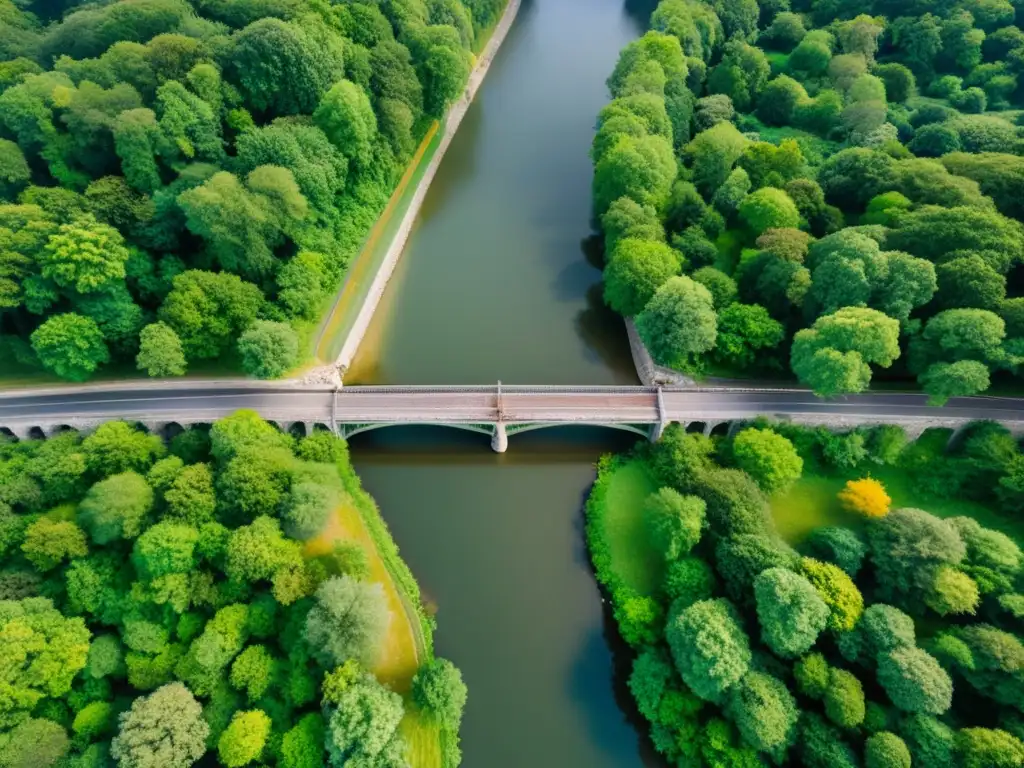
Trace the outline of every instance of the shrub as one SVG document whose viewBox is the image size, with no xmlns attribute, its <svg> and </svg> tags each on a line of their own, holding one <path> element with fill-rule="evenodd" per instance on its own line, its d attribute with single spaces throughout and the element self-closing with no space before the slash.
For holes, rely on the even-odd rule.
<svg viewBox="0 0 1024 768">
<path fill-rule="evenodd" d="M 892 500 L 885 491 L 884 485 L 870 477 L 857 480 L 848 480 L 843 490 L 839 492 L 838 499 L 845 510 L 870 518 L 880 518 L 888 514 L 890 505 Z"/>
</svg>

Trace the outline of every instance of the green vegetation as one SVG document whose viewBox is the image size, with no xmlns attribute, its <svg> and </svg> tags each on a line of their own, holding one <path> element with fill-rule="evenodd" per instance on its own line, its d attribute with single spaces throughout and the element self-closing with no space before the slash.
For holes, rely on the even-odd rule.
<svg viewBox="0 0 1024 768">
<path fill-rule="evenodd" d="M 150 376 L 172 376 L 202 369 L 211 360 L 262 377 L 280 377 L 306 357 L 305 341 L 421 140 L 467 82 L 477 41 L 488 33 L 501 11 L 500 0 L 413 0 L 400 5 L 364 3 L 333 5 L 308 2 L 190 4 L 181 0 L 124 0 L 99 6 L 82 3 L 4 2 L 0 7 L 0 229 L 2 272 L 0 346 L 18 367 L 81 382 L 108 366 L 120 370 L 134 365 Z"/>
<path fill-rule="evenodd" d="M 993 380 L 1018 377 L 1024 361 L 1024 325 L 1020 321 L 1024 282 L 1023 144 L 1017 107 L 1023 106 L 1024 35 L 1011 2 L 958 0 L 937 6 L 885 0 L 860 5 L 811 0 L 709 2 L 662 0 L 651 18 L 652 30 L 623 49 L 607 84 L 613 99 L 599 113 L 591 153 L 594 165 L 593 208 L 605 236 L 605 303 L 634 321 L 655 362 L 694 374 L 738 375 L 791 374 L 822 396 L 864 391 L 879 374 L 901 383 L 914 378 L 935 403 L 988 390 Z"/>
<path fill-rule="evenodd" d="M 897 427 L 881 426 L 839 433 L 759 420 L 728 438 L 710 438 L 671 426 L 656 445 L 639 444 L 630 456 L 603 457 L 586 509 L 587 538 L 598 579 L 608 590 L 621 635 L 637 652 L 628 684 L 655 746 L 673 765 L 692 766 L 939 767 L 1024 765 L 1020 712 L 1024 711 L 1024 647 L 1019 640 L 1024 564 L 1017 484 L 1024 453 L 1007 430 L 989 421 L 972 424 L 947 447 L 948 431 L 932 430 L 911 444 Z M 658 564 L 662 582 L 651 587 L 652 563 Z"/>
<path fill-rule="evenodd" d="M 8 693 L 0 707 L 0 765 L 66 766 L 111 765 L 159 768 L 217 762 L 230 768 L 253 764 L 296 767 L 365 765 L 446 768 L 460 762 L 457 733 L 467 693 L 459 672 L 447 660 L 435 659 L 417 589 L 350 465 L 345 442 L 324 431 L 299 439 L 279 432 L 251 412 L 241 411 L 207 428 L 194 427 L 165 442 L 123 422 L 108 422 L 86 437 L 70 430 L 46 441 L 4 442 L 0 447 L 0 618 Z M 27 757 L 25 739 L 40 743 Z"/>
</svg>

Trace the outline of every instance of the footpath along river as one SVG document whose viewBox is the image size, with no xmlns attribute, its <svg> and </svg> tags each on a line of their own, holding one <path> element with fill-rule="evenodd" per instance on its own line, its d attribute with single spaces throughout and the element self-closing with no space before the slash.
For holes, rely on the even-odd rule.
<svg viewBox="0 0 1024 768">
<path fill-rule="evenodd" d="M 582 384 L 637 383 L 623 325 L 600 305 L 599 270 L 587 262 L 582 242 L 590 232 L 590 144 L 595 116 L 607 97 L 604 83 L 623 45 L 643 32 L 653 5 L 624 5 L 622 0 L 524 0 L 515 22 L 439 168 L 399 266 L 345 380 L 352 383 L 523 383 Z M 591 574 L 583 542 L 581 506 L 600 453 L 628 446 L 632 438 L 622 433 L 578 428 L 514 436 L 505 455 L 492 454 L 485 437 L 440 429 L 410 428 L 375 431 L 353 439 L 352 456 L 367 489 L 373 494 L 426 595 L 438 608 L 437 651 L 462 667 L 470 692 L 463 727 L 464 766 L 468 768 L 631 768 L 655 764 L 627 716 L 626 670 L 615 671 L 601 597 Z"/>
</svg>

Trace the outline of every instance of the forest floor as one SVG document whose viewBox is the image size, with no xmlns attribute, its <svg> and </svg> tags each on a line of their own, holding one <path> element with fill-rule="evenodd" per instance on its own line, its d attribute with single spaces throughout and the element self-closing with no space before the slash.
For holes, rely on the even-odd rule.
<svg viewBox="0 0 1024 768">
<path fill-rule="evenodd" d="M 407 711 L 400 727 L 409 748 L 409 757 L 411 768 L 441 768 L 440 734 L 437 727 L 426 720 L 411 702 L 410 693 L 412 679 L 424 658 L 425 645 L 420 635 L 420 624 L 417 617 L 409 613 L 410 596 L 403 596 L 398 585 L 377 548 L 355 500 L 346 493 L 345 499 L 335 510 L 321 534 L 306 544 L 306 555 L 314 556 L 330 552 L 335 542 L 342 541 L 356 543 L 367 553 L 370 570 L 369 580 L 382 584 L 391 614 L 389 629 L 378 660 L 372 670 L 379 680 L 404 696 Z"/>
</svg>

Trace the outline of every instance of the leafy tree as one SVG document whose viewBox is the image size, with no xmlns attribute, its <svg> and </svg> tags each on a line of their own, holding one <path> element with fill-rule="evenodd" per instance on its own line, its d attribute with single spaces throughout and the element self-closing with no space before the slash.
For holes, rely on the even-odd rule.
<svg viewBox="0 0 1024 768">
<path fill-rule="evenodd" d="M 853 628 L 863 613 L 863 598 L 857 587 L 846 573 L 832 564 L 824 563 L 805 557 L 800 560 L 800 571 L 814 587 L 831 610 L 826 627 L 837 632 L 846 632 Z"/>
<path fill-rule="evenodd" d="M 0 736 L 0 764 L 14 768 L 30 767 L 46 768 L 60 764 L 62 759 L 70 750 L 71 745 L 64 727 L 50 719 L 30 718 L 20 722 L 9 731 Z"/>
<path fill-rule="evenodd" d="M 262 752 L 271 728 L 271 720 L 261 709 L 249 711 L 236 712 L 228 726 L 217 741 L 218 755 L 221 763 L 229 768 L 239 768 L 257 759 Z"/>
<path fill-rule="evenodd" d="M 975 624 L 946 631 L 936 638 L 935 647 L 937 653 L 942 653 L 941 648 L 952 646 L 956 649 L 955 653 L 943 653 L 944 660 L 977 692 L 999 703 L 1020 709 L 1024 700 L 1021 669 L 1024 669 L 1024 646 L 1017 637 L 987 624 Z"/>
<path fill-rule="evenodd" d="M 662 488 L 648 496 L 644 504 L 644 517 L 655 543 L 668 561 L 675 560 L 689 552 L 699 542 L 705 522 L 704 518 L 706 506 L 703 500 L 695 496 L 684 496 L 670 488 Z"/>
<path fill-rule="evenodd" d="M 643 311 L 636 318 L 638 332 L 657 362 L 672 365 L 684 364 L 694 356 L 710 350 L 714 346 L 717 330 L 711 295 L 705 287 L 685 276 L 671 277 L 658 289 Z"/>
<path fill-rule="evenodd" d="M 844 509 L 869 518 L 875 518 L 884 517 L 889 511 L 891 500 L 882 484 L 873 478 L 868 477 L 857 480 L 849 480 L 838 495 L 839 500 Z"/>
<path fill-rule="evenodd" d="M 103 545 L 119 539 L 134 539 L 143 531 L 153 504 L 153 491 L 142 476 L 134 472 L 129 471 L 114 475 L 93 485 L 86 494 L 79 506 L 78 519 L 96 544 Z"/>
<path fill-rule="evenodd" d="M 878 680 L 894 704 L 900 709 L 912 713 L 941 714 L 949 709 L 952 699 L 952 681 L 933 656 L 916 647 L 901 647 L 879 655 L 878 660 Z"/>
<path fill-rule="evenodd" d="M 818 319 L 811 328 L 799 331 L 794 337 L 791 359 L 793 369 L 801 381 L 811 386 L 817 394 L 826 396 L 847 392 L 859 392 L 866 388 L 871 378 L 870 362 L 887 368 L 899 355 L 899 325 L 897 321 L 875 310 L 862 308 L 848 307 Z"/>
<path fill-rule="evenodd" d="M 213 484 L 213 478 L 209 465 L 200 463 L 186 466 L 176 475 L 164 493 L 164 502 L 166 506 L 166 515 L 171 518 L 178 519 L 193 525 L 199 525 L 212 521 L 216 503 Z"/>
<path fill-rule="evenodd" d="M 839 641 L 839 648 L 844 657 L 851 661 L 873 660 L 880 654 L 899 648 L 914 648 L 916 643 L 914 622 L 908 615 L 896 608 L 882 603 L 876 603 L 865 610 L 861 620 L 853 630 L 842 635 Z"/>
<path fill-rule="evenodd" d="M 803 462 L 792 443 L 788 439 L 769 429 L 748 428 L 740 432 L 733 441 L 732 452 L 738 466 L 753 477 L 767 494 L 786 488 L 801 476 L 803 468 Z"/>
<path fill-rule="evenodd" d="M 371 662 L 379 651 L 381 638 L 386 630 L 390 617 L 381 585 L 361 583 L 345 575 L 329 579 L 319 586 L 315 595 L 315 602 L 306 619 L 305 636 L 317 658 L 326 666 L 333 666 L 352 658 Z"/>
<path fill-rule="evenodd" d="M 929 395 L 929 405 L 943 405 L 950 397 L 974 395 L 987 390 L 990 383 L 988 367 L 982 363 L 974 360 L 963 360 L 952 363 L 935 363 L 928 367 L 919 377 L 919 382 Z"/>
<path fill-rule="evenodd" d="M 627 317 L 633 316 L 641 312 L 661 286 L 671 277 L 680 273 L 680 254 L 663 243 L 631 239 L 624 239 L 619 241 L 605 269 L 604 276 L 605 283 L 604 294 L 605 301 L 613 310 Z"/>
<path fill-rule="evenodd" d="M 959 134 L 953 127 L 940 123 L 932 123 L 923 126 L 917 130 L 913 139 L 907 147 L 918 156 L 927 157 L 941 157 L 949 153 L 956 153 L 962 148 Z"/>
<path fill-rule="evenodd" d="M 644 241 L 656 241 L 663 242 L 665 238 L 664 230 L 656 212 L 652 206 L 642 206 L 627 197 L 613 201 L 601 219 L 601 225 L 605 238 L 605 252 L 609 254 L 614 253 L 618 244 L 627 238 Z"/>
<path fill-rule="evenodd" d="M 954 614 L 974 614 L 980 599 L 978 585 L 968 575 L 948 566 L 942 566 L 935 572 L 929 593 L 925 598 L 925 603 L 933 610 L 943 616 Z"/>
<path fill-rule="evenodd" d="M 366 168 L 372 157 L 372 145 L 377 133 L 377 121 L 367 94 L 355 84 L 347 80 L 341 80 L 333 85 L 320 101 L 313 118 L 334 145 L 359 168 Z"/>
<path fill-rule="evenodd" d="M 811 648 L 826 625 L 830 610 L 813 586 L 803 577 L 786 569 L 775 567 L 761 572 L 754 581 L 754 590 L 757 603 L 757 615 L 762 628 L 762 638 L 776 655 L 786 658 L 798 657 Z"/>
<path fill-rule="evenodd" d="M 750 142 L 731 122 L 719 122 L 696 136 L 685 149 L 685 155 L 692 160 L 693 182 L 703 195 L 709 196 L 723 183 Z"/>
<path fill-rule="evenodd" d="M 186 687 L 177 682 L 167 684 L 147 696 L 136 699 L 129 710 L 120 716 L 119 733 L 112 741 L 111 753 L 120 766 L 139 768 L 162 766 L 186 768 L 194 763 L 204 754 L 208 727 L 201 717 L 201 707 Z"/>
<path fill-rule="evenodd" d="M 829 683 L 824 695 L 824 705 L 826 716 L 834 723 L 843 728 L 855 728 L 863 722 L 865 715 L 865 700 L 862 685 L 855 675 L 845 670 L 834 668 L 829 670 Z"/>
<path fill-rule="evenodd" d="M 112 227 L 99 223 L 91 216 L 59 227 L 58 232 L 51 236 L 39 257 L 42 277 L 52 280 L 58 287 L 84 294 L 102 290 L 125 277 L 125 266 L 129 253 L 120 234 Z"/>
<path fill-rule="evenodd" d="M 782 325 L 771 317 L 765 308 L 757 304 L 746 304 L 734 303 L 727 306 L 718 313 L 717 323 L 718 329 L 714 351 L 715 356 L 724 363 L 743 369 L 754 364 L 760 353 L 772 349 L 780 344 L 785 336 Z"/>
<path fill-rule="evenodd" d="M 860 764 L 854 751 L 843 739 L 840 731 L 827 723 L 815 713 L 808 712 L 801 719 L 801 728 L 798 738 L 804 765 L 810 768 L 854 768 Z"/>
<path fill-rule="evenodd" d="M 0 636 L 4 637 L 2 657 L 9 672 L 4 676 L 8 692 L 0 711 L 0 724 L 8 728 L 20 721 L 44 697 L 59 698 L 69 693 L 74 676 L 86 665 L 90 634 L 81 618 L 64 618 L 49 599 L 38 597 L 30 597 L 17 601 L 0 601 Z"/>
<path fill-rule="evenodd" d="M 329 758 L 328 763 L 332 768 L 342 768 L 353 763 L 368 765 L 397 765 L 405 758 L 405 746 L 398 730 L 403 714 L 402 698 L 384 687 L 371 676 L 365 675 L 351 682 L 340 691 L 333 702 L 335 706 L 326 708 L 327 718 L 326 744 Z"/>
<path fill-rule="evenodd" d="M 912 71 L 902 64 L 892 62 L 878 65 L 872 68 L 872 73 L 883 81 L 885 86 L 885 93 L 888 100 L 895 103 L 905 103 L 916 91 L 916 79 Z"/>
<path fill-rule="evenodd" d="M 245 282 L 235 275 L 191 270 L 174 277 L 173 288 L 160 308 L 159 317 L 178 334 L 187 359 L 206 359 L 218 357 L 224 352 L 235 335 L 252 324 L 263 302 L 263 296 L 256 286 Z"/>
<path fill-rule="evenodd" d="M 136 358 L 137 367 L 141 370 L 145 370 L 150 377 L 180 376 L 186 372 L 186 362 L 181 341 L 173 329 L 162 321 L 145 326 L 140 333 L 140 351 Z"/>
<path fill-rule="evenodd" d="M 839 527 L 820 527 L 815 529 L 807 539 L 808 550 L 814 558 L 834 564 L 852 577 L 856 577 L 867 553 L 867 546 L 855 532 L 847 528 Z"/>
<path fill-rule="evenodd" d="M 774 760 L 781 761 L 796 738 L 796 726 L 799 712 L 792 696 L 781 681 L 770 675 L 750 670 L 729 692 L 725 708 L 736 725 L 744 741 L 759 752 L 767 752 Z"/>
<path fill-rule="evenodd" d="M 305 540 L 315 537 L 321 530 L 337 504 L 337 496 L 330 487 L 312 482 L 300 482 L 294 484 L 282 515 L 287 533 L 294 538 Z"/>
<path fill-rule="evenodd" d="M 235 36 L 229 55 L 227 75 L 240 88 L 247 104 L 260 111 L 270 110 L 278 114 L 311 114 L 316 108 L 322 95 L 334 84 L 343 79 L 344 71 L 341 39 L 326 29 L 321 21 L 306 17 L 302 26 L 272 18 L 263 18 L 248 25 Z"/>
<path fill-rule="evenodd" d="M 441 725 L 453 732 L 457 731 L 465 705 L 467 696 L 467 689 L 462 680 L 461 672 L 448 660 L 438 658 L 421 667 L 413 679 L 413 699 L 420 708 L 424 710 Z"/>
<path fill-rule="evenodd" d="M 940 306 L 947 309 L 970 307 L 996 311 L 1006 297 L 1006 278 L 998 272 L 981 256 L 972 254 L 953 259 L 937 266 L 936 271 L 938 286 L 936 301 Z"/>
<path fill-rule="evenodd" d="M 814 699 L 822 699 L 828 689 L 830 668 L 824 656 L 820 653 L 815 652 L 809 654 L 798 660 L 794 667 L 794 676 L 799 691 L 804 694 Z"/>
<path fill-rule="evenodd" d="M 728 601 L 719 599 L 697 602 L 670 618 L 666 627 L 666 637 L 678 671 L 686 685 L 700 698 L 714 701 L 746 674 L 751 658 L 748 639 L 739 623 L 735 610 Z"/>
<path fill-rule="evenodd" d="M 298 343 L 298 336 L 292 327 L 285 323 L 262 320 L 257 320 L 239 337 L 238 346 L 242 359 L 242 367 L 249 373 L 260 378 L 278 378 L 297 364 L 299 358 Z"/>
<path fill-rule="evenodd" d="M 911 753 L 906 744 L 900 737 L 890 732 L 883 732 L 872 734 L 865 742 L 865 762 L 866 768 L 911 768 Z"/>
<path fill-rule="evenodd" d="M 101 331 L 94 320 L 74 313 L 65 313 L 51 316 L 30 335 L 32 347 L 43 366 L 61 377 L 74 381 L 86 381 L 98 367 L 111 359 Z"/>
<path fill-rule="evenodd" d="M 660 136 L 644 136 L 636 138 L 624 136 L 617 141 L 596 164 L 594 171 L 594 205 L 596 214 L 602 215 L 614 201 L 624 196 L 632 199 L 641 205 L 661 206 L 667 198 L 677 170 L 671 142 Z"/>
<path fill-rule="evenodd" d="M 785 75 L 781 75 L 766 84 L 759 97 L 757 111 L 760 118 L 769 125 L 788 125 L 792 123 L 797 106 L 809 100 L 808 94 L 801 83 Z"/>
<path fill-rule="evenodd" d="M 325 728 L 322 716 L 318 713 L 310 713 L 303 716 L 298 720 L 297 724 L 285 733 L 282 739 L 281 750 L 281 765 L 285 768 L 317 768 L 323 765 L 324 739 Z"/>
<path fill-rule="evenodd" d="M 81 443 L 87 466 L 91 472 L 102 476 L 106 476 L 129 471 L 144 473 L 154 462 L 165 454 L 165 448 L 159 436 L 145 433 L 122 421 L 111 421 L 102 424 Z"/>
<path fill-rule="evenodd" d="M 956 750 L 959 757 L 959 763 L 966 768 L 1010 768 L 1024 764 L 1024 743 L 1014 736 L 1002 730 L 981 728 L 964 728 L 957 732 L 955 739 Z"/>
<path fill-rule="evenodd" d="M 882 595 L 907 600 L 919 599 L 930 589 L 935 570 L 944 565 L 955 566 L 965 557 L 966 549 L 956 529 L 948 523 L 920 510 L 912 509 L 898 509 L 872 524 L 867 532 L 871 555 Z"/>
<path fill-rule="evenodd" d="M 280 569 L 297 564 L 300 559 L 296 543 L 284 538 L 277 520 L 266 516 L 259 516 L 251 524 L 237 528 L 231 532 L 228 538 L 226 549 L 225 573 L 231 578 L 241 581 L 253 582 L 271 579 Z"/>
<path fill-rule="evenodd" d="M 708 289 L 711 295 L 715 309 L 720 310 L 735 302 L 737 293 L 737 287 L 735 281 L 723 272 L 710 266 L 706 266 L 698 269 L 692 273 L 691 278 Z"/>
<path fill-rule="evenodd" d="M 686 607 L 698 601 L 712 598 L 716 580 L 713 570 L 703 559 L 696 557 L 684 557 L 667 564 L 663 584 L 663 590 L 667 598 L 675 604 Z"/>
<path fill-rule="evenodd" d="M 911 751 L 915 764 L 919 764 L 925 768 L 942 768 L 954 765 L 953 751 L 955 734 L 951 728 L 933 716 L 920 714 L 913 714 L 901 720 L 899 731 Z"/>
<path fill-rule="evenodd" d="M 24 539 L 21 545 L 21 550 L 28 561 L 41 571 L 51 570 L 66 560 L 77 557 L 84 557 L 88 552 L 85 536 L 81 528 L 72 521 L 42 517 L 28 524 L 24 531 Z"/>
</svg>

